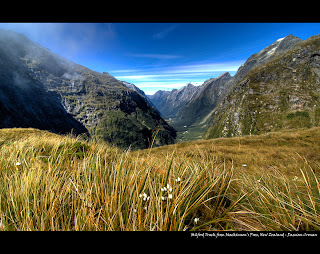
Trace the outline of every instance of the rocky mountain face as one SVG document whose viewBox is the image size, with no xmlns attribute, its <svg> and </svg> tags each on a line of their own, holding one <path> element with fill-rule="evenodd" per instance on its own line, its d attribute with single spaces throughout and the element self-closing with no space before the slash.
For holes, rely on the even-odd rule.
<svg viewBox="0 0 320 254">
<path fill-rule="evenodd" d="M 11 48 L 11 52 L 24 69 L 27 75 L 39 84 L 43 86 L 47 92 L 56 94 L 56 100 L 61 102 L 65 110 L 89 130 L 91 136 L 102 139 L 112 144 L 125 148 L 130 146 L 133 148 L 148 148 L 153 139 L 153 134 L 158 130 L 154 145 L 163 145 L 173 143 L 176 134 L 174 129 L 164 121 L 156 110 L 148 105 L 148 104 L 137 92 L 126 87 L 123 83 L 107 73 L 99 73 L 77 64 L 57 55 L 33 42 L 23 35 L 7 31 L 2 30 L 0 34 L 1 41 L 7 46 Z M 10 68 L 7 72 L 14 72 Z"/>
<path fill-rule="evenodd" d="M 167 119 L 171 122 L 169 123 L 179 132 L 178 139 L 181 140 L 191 140 L 201 138 L 204 133 L 208 120 L 213 108 L 217 105 L 230 88 L 232 78 L 227 71 L 216 78 L 211 78 L 207 80 L 200 86 L 194 86 L 190 84 L 179 89 L 180 90 L 174 89 L 171 91 L 158 91 L 150 98 L 154 105 L 158 108 L 160 113 Z"/>
<path fill-rule="evenodd" d="M 230 86 L 230 81 L 233 79 L 227 71 L 216 78 L 212 78 L 204 82 L 200 89 L 198 94 L 196 94 L 192 100 L 187 103 L 179 113 L 176 119 L 177 124 L 185 126 L 189 126 L 195 123 L 199 123 L 203 121 L 206 117 L 218 103 L 224 95 Z"/>
<path fill-rule="evenodd" d="M 25 47 L 17 47 L 15 40 L 20 39 L 22 43 L 29 43 L 26 37 L 6 31 L 0 31 L 0 128 L 25 127 L 30 127 L 52 131 L 52 132 L 64 134 L 73 131 L 74 134 L 88 133 L 87 129 L 71 115 L 67 113 L 60 101 L 60 97 L 57 93 L 46 91 L 42 83 L 37 80 L 29 71 L 24 64 L 20 57 L 25 53 Z"/>
<path fill-rule="evenodd" d="M 157 108 L 153 104 L 150 99 L 144 92 L 145 91 L 143 91 L 133 84 L 125 81 L 121 81 L 123 85 L 124 85 L 128 88 L 138 93 L 146 102 L 150 107 L 152 107 L 157 110 Z"/>
<path fill-rule="evenodd" d="M 203 125 L 207 121 L 208 115 L 221 99 L 227 92 L 231 85 L 232 78 L 227 71 L 216 78 L 211 78 L 207 80 L 200 86 L 196 86 L 189 84 L 179 89 L 174 89 L 171 91 L 158 91 L 152 96 L 150 98 L 153 104 L 157 107 L 159 111 L 165 118 L 170 120 L 171 125 L 178 130 L 185 129 L 193 124 L 194 126 Z"/>
<path fill-rule="evenodd" d="M 296 128 L 318 126 L 320 125 L 320 36 L 313 36 L 304 42 L 290 35 L 286 37 L 278 40 L 270 46 L 249 58 L 244 66 L 238 70 L 243 78 L 234 86 L 223 100 L 216 108 L 211 119 L 212 122 L 206 131 L 204 138 L 224 137 L 257 134 L 288 128 Z M 252 65 L 254 68 L 247 68 Z M 249 62 L 255 61 L 253 64 Z M 244 71 L 246 67 L 248 71 Z M 286 50 L 286 45 L 289 45 Z"/>
<path fill-rule="evenodd" d="M 188 85 L 183 87 L 179 89 L 174 89 L 170 91 L 164 91 L 160 90 L 150 97 L 151 102 L 154 104 L 161 114 L 165 119 L 172 118 L 176 118 L 181 110 L 194 98 L 198 95 L 202 88 L 202 86 L 195 86 L 190 83 Z"/>
<path fill-rule="evenodd" d="M 295 46 L 298 43 L 302 41 L 301 39 L 290 34 L 284 38 L 280 38 L 270 45 L 263 49 L 257 53 L 250 56 L 243 65 L 240 66 L 236 74 L 235 74 L 233 83 L 235 85 L 252 69 L 259 66 L 264 64 L 271 60 L 275 59 L 275 58 L 284 53 Z"/>
</svg>

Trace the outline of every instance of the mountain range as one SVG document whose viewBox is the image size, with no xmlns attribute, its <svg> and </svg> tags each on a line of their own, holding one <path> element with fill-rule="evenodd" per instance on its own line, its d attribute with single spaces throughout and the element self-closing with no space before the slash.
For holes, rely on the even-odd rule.
<svg viewBox="0 0 320 254">
<path fill-rule="evenodd" d="M 99 139 L 122 148 L 145 149 L 152 145 L 157 146 L 175 144 L 178 132 L 178 140 L 225 137 L 259 134 L 290 128 L 307 128 L 320 125 L 320 35 L 313 36 L 304 41 L 290 34 L 277 40 L 265 48 L 249 57 L 233 76 L 226 72 L 215 78 L 208 79 L 200 86 L 189 85 L 170 91 L 159 91 L 150 97 L 133 84 L 118 80 L 107 72 L 99 73 L 64 58 L 37 44 L 21 34 L 5 30 L 0 30 L 0 128 L 31 127 L 63 134 L 68 133 L 83 134 L 94 139 Z"/>
<path fill-rule="evenodd" d="M 250 56 L 239 68 L 233 77 L 227 72 L 216 78 L 211 78 L 198 87 L 188 85 L 178 90 L 169 92 L 165 91 L 159 91 L 149 98 L 156 105 L 164 118 L 170 117 L 171 125 L 184 134 L 188 132 L 193 132 L 197 135 L 189 135 L 190 139 L 245 135 L 249 134 L 257 134 L 289 127 L 295 127 L 314 126 L 317 122 L 317 104 L 319 81 L 317 77 L 319 70 L 316 64 L 319 44 L 319 36 L 313 36 L 305 41 L 290 34 L 277 40 L 257 53 Z M 281 110 L 281 114 L 275 117 L 274 110 Z M 257 110 L 258 100 L 264 110 Z M 305 120 L 302 115 L 309 115 L 310 120 Z M 169 108 L 178 109 L 170 113 Z M 181 96 L 182 92 L 191 99 Z M 296 55 L 289 55 L 296 51 Z M 300 77 L 303 73 L 304 81 Z M 310 104 L 314 105 L 311 111 Z M 174 102 L 171 107 L 170 101 Z M 279 73 L 273 75 L 273 72 Z"/>
<path fill-rule="evenodd" d="M 0 99 L 1 119 L 0 127 L 31 127 L 50 130 L 59 133 L 66 133 L 72 130 L 77 133 L 88 133 L 94 138 L 100 139 L 120 147 L 146 148 L 152 145 L 162 145 L 174 143 L 176 133 L 174 129 L 165 122 L 159 114 L 140 94 L 124 85 L 123 83 L 107 73 L 98 73 L 62 57 L 34 42 L 21 34 L 5 30 L 0 30 L 0 60 L 1 67 L 0 86 L 2 90 Z M 158 133 L 153 141 L 155 132 Z"/>
</svg>

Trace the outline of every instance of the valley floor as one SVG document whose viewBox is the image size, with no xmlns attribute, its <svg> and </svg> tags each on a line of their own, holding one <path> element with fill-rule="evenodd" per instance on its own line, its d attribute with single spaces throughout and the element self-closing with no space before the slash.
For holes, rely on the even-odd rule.
<svg viewBox="0 0 320 254">
<path fill-rule="evenodd" d="M 32 129 L 0 129 L 0 230 L 144 230 L 171 230 L 175 231 L 192 230 L 287 230 L 320 230 L 320 127 L 310 129 L 292 130 L 256 136 L 252 136 L 183 142 L 173 145 L 135 151 L 124 151 L 101 142 L 88 141 L 71 136 L 61 136 L 44 131 Z"/>
<path fill-rule="evenodd" d="M 195 124 L 184 128 L 186 130 L 181 131 L 177 131 L 177 137 L 176 139 L 177 143 L 188 141 L 191 141 L 200 140 L 204 134 L 206 129 L 205 130 L 206 125 Z"/>
</svg>

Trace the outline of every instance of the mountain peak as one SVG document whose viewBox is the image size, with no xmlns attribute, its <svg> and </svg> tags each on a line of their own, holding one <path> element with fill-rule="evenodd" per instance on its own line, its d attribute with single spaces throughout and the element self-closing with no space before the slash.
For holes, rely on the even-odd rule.
<svg viewBox="0 0 320 254">
<path fill-rule="evenodd" d="M 223 73 L 216 78 L 216 79 L 223 78 L 230 78 L 231 76 L 229 72 L 225 72 Z"/>
<path fill-rule="evenodd" d="M 294 36 L 291 34 L 290 34 L 286 36 L 278 39 L 272 44 L 270 45 L 277 44 L 288 41 L 294 40 L 303 41 L 298 37 Z"/>
<path fill-rule="evenodd" d="M 268 46 L 257 53 L 256 56 L 258 56 L 260 61 L 263 60 L 263 61 L 270 58 L 270 57 L 274 55 L 275 56 L 280 54 L 278 53 L 283 53 L 294 46 L 297 43 L 303 40 L 299 39 L 301 38 L 296 37 L 291 34 L 290 34 L 285 37 L 277 39 L 277 40 Z M 279 54 L 274 54 L 276 52 Z"/>
<path fill-rule="evenodd" d="M 290 34 L 285 37 L 283 38 L 286 39 L 301 39 L 298 37 L 294 36 L 291 34 Z"/>
<path fill-rule="evenodd" d="M 250 70 L 254 68 L 262 65 L 271 60 L 284 53 L 290 49 L 295 48 L 296 44 L 302 41 L 300 38 L 296 37 L 291 34 L 290 34 L 286 36 L 278 39 L 268 46 L 261 50 L 259 52 L 252 55 L 247 59 L 245 63 L 240 66 L 237 72 L 234 76 L 235 83 L 241 80 Z"/>
</svg>

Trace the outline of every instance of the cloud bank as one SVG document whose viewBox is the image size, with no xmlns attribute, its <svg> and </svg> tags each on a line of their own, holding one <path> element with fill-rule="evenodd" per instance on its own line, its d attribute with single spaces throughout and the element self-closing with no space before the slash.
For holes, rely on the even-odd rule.
<svg viewBox="0 0 320 254">
<path fill-rule="evenodd" d="M 134 84 L 145 91 L 148 94 L 154 94 L 158 90 L 170 90 L 174 88 L 178 89 L 186 85 L 190 82 L 195 85 L 200 85 L 207 79 L 216 77 L 225 72 L 229 72 L 232 76 L 235 74 L 239 67 L 244 61 L 229 61 L 227 62 L 197 63 L 166 67 L 161 67 L 137 70 L 118 70 L 110 71 L 110 74 L 115 76 L 118 80 L 126 81 Z"/>
</svg>

